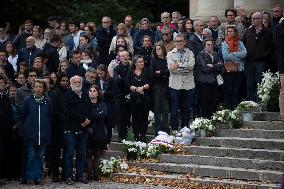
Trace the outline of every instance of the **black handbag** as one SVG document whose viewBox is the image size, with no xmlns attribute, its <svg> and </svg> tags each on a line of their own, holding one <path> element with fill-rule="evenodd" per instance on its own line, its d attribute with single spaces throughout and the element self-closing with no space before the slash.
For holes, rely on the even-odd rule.
<svg viewBox="0 0 284 189">
<path fill-rule="evenodd" d="M 130 95 L 130 103 L 133 104 L 143 104 L 145 101 L 144 95 L 137 92 L 131 92 Z"/>
</svg>

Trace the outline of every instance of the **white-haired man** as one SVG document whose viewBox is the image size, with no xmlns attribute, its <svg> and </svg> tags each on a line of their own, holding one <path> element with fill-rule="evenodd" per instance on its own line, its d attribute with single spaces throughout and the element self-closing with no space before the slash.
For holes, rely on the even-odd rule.
<svg viewBox="0 0 284 189">
<path fill-rule="evenodd" d="M 64 97 L 65 121 L 64 125 L 65 153 L 65 158 L 64 163 L 66 184 L 70 185 L 73 184 L 72 178 L 73 172 L 73 160 L 74 150 L 76 150 L 76 170 L 75 181 L 87 183 L 86 179 L 83 176 L 83 170 L 85 163 L 85 159 L 87 140 L 88 136 L 86 128 L 90 123 L 90 115 L 91 113 L 89 101 L 86 94 L 82 92 L 82 88 L 83 78 L 76 75 L 70 78 L 70 89 L 66 92 Z"/>
</svg>

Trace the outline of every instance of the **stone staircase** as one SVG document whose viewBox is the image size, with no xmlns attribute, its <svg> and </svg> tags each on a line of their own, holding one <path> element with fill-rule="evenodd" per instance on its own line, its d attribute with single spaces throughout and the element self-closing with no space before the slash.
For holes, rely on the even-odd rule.
<svg viewBox="0 0 284 189">
<path fill-rule="evenodd" d="M 188 155 L 181 155 L 163 154 L 158 157 L 160 163 L 131 163 L 137 167 L 166 172 L 164 175 L 141 175 L 130 173 L 123 173 L 115 174 L 115 176 L 131 177 L 157 178 L 164 179 L 181 180 L 205 184 L 212 184 L 217 183 L 230 186 L 249 188 L 279 188 L 284 168 L 284 124 L 279 119 L 279 114 L 275 113 L 264 112 L 254 114 L 254 121 L 243 123 L 241 129 L 217 129 L 214 137 L 196 138 L 191 146 L 185 146 Z M 117 136 L 114 134 L 113 141 L 109 146 L 109 150 L 105 153 L 105 158 L 116 157 L 118 156 L 123 157 L 122 144 L 117 142 Z M 148 128 L 148 134 L 150 138 L 154 138 L 153 132 L 153 128 Z M 189 178 L 184 178 L 188 174 L 192 176 Z"/>
</svg>

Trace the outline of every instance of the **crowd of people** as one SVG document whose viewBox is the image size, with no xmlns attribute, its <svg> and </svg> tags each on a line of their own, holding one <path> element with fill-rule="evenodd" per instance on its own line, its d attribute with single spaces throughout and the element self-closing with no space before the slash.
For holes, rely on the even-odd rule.
<svg viewBox="0 0 284 189">
<path fill-rule="evenodd" d="M 34 26 L 32 20 L 26 20 L 19 33 L 14 36 L 4 27 L 0 29 L 0 179 L 21 179 L 21 184 L 42 184 L 44 177 L 44 166 L 54 182 L 65 180 L 67 185 L 76 182 L 86 183 L 90 180 L 99 180 L 99 170 L 100 158 L 112 138 L 113 128 L 117 128 L 119 141 L 127 138 L 128 129 L 132 127 L 134 140 L 145 142 L 148 125 L 148 114 L 151 109 L 154 113 L 155 131 L 174 132 L 189 124 L 190 119 L 197 117 L 210 118 L 221 102 L 227 109 L 234 109 L 242 99 L 257 101 L 257 84 L 261 82 L 262 74 L 265 70 L 280 71 L 281 86 L 280 99 L 280 117 L 284 122 L 284 51 L 284 26 L 283 9 L 279 6 L 274 7 L 272 17 L 268 12 L 258 11 L 247 17 L 245 7 L 239 6 L 234 9 L 226 9 L 225 14 L 226 20 L 221 24 L 217 16 L 212 16 L 207 20 L 185 18 L 177 11 L 170 13 L 164 11 L 161 15 L 161 23 L 153 28 L 148 18 L 143 18 L 135 26 L 132 15 L 127 15 L 122 23 L 112 24 L 110 16 L 104 16 L 99 27 L 93 22 L 65 22 L 54 16 L 48 18 L 49 27 L 45 29 L 39 26 Z M 74 156 L 76 171 L 73 176 L 73 160 Z"/>
</svg>

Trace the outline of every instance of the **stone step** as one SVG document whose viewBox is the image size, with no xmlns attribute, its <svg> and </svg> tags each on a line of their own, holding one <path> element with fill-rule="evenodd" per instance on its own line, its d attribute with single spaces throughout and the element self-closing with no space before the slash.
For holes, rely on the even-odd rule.
<svg viewBox="0 0 284 189">
<path fill-rule="evenodd" d="M 201 156 L 209 156 L 224 157 L 241 158 L 267 160 L 280 161 L 284 161 L 284 150 L 277 150 L 259 149 L 239 148 L 218 147 L 206 146 L 198 146 L 193 145 L 189 146 L 184 146 L 188 153 L 192 155 Z M 107 146 L 109 146 L 109 150 L 114 151 L 122 151 L 123 145 L 122 143 L 112 142 Z"/>
<path fill-rule="evenodd" d="M 114 142 L 118 142 L 119 141 L 118 134 L 117 133 L 113 133 L 111 140 Z M 146 136 L 146 140 L 149 141 L 150 141 L 155 138 L 155 135 L 151 135 L 147 134 Z"/>
<path fill-rule="evenodd" d="M 284 167 L 284 161 L 277 161 L 265 160 L 253 159 L 241 158 L 223 157 L 207 156 L 185 155 L 178 155 L 180 156 L 169 154 L 162 154 L 158 156 L 158 158 L 161 162 L 167 163 L 186 164 L 190 164 L 207 165 L 223 167 L 240 168 L 248 169 L 269 170 L 282 171 Z"/>
<path fill-rule="evenodd" d="M 167 163 L 186 164 L 190 164 L 207 165 L 223 167 L 239 168 L 250 169 L 271 170 L 282 171 L 284 167 L 284 161 L 278 161 L 264 160 L 256 159 L 240 158 L 226 157 L 208 156 L 186 155 L 161 154 L 157 158 L 162 162 Z M 125 154 L 121 151 L 114 151 L 110 150 L 105 153 L 103 157 L 106 159 L 108 159 L 112 157 L 125 157 Z"/>
<path fill-rule="evenodd" d="M 191 145 L 193 146 L 189 146 L 185 147 L 185 148 L 189 154 L 200 156 L 206 156 L 227 157 L 243 158 L 254 159 L 260 159 L 278 161 L 284 161 L 284 151 L 282 150 L 275 150 L 259 149 L 239 148 L 218 147 L 198 146 Z"/>
<path fill-rule="evenodd" d="M 163 180 L 168 182 L 162 182 L 162 184 L 177 182 L 178 180 L 178 183 L 186 183 L 190 185 L 191 184 L 197 187 L 195 183 L 209 186 L 212 189 L 214 184 L 221 185 L 227 188 L 232 188 L 230 189 L 236 188 L 240 189 L 241 188 L 248 188 L 269 189 L 277 189 L 281 186 L 278 184 L 271 184 L 259 182 L 246 182 L 241 180 L 223 179 L 217 178 L 219 179 L 205 177 L 201 178 L 197 177 L 189 177 L 185 175 L 175 174 L 154 175 L 146 174 L 148 175 L 143 175 L 132 173 L 113 173 L 112 178 L 118 177 L 122 177 L 126 179 L 132 180 L 136 178 L 140 178 L 137 180 L 141 180 L 147 183 L 147 179 L 150 180 L 158 179 Z"/>
<path fill-rule="evenodd" d="M 278 121 L 280 120 L 280 116 L 279 112 L 261 112 L 259 113 L 254 113 L 253 115 L 253 119 L 256 121 Z"/>
<path fill-rule="evenodd" d="M 284 130 L 284 122 L 278 121 L 250 121 L 246 122 L 243 122 L 242 128 L 255 129 L 273 130 Z"/>
<path fill-rule="evenodd" d="M 110 159 L 112 157 L 118 158 L 118 157 L 122 158 L 126 157 L 124 153 L 125 152 L 119 151 L 108 150 L 107 152 L 106 150 L 102 156 L 102 159 Z"/>
<path fill-rule="evenodd" d="M 284 130 L 272 130 L 254 129 L 221 129 L 216 131 L 214 136 L 219 137 L 235 137 L 252 138 L 257 138 L 276 139 L 284 139 Z"/>
<path fill-rule="evenodd" d="M 204 146 L 209 146 L 224 147 L 241 148 L 260 149 L 273 149 L 284 150 L 284 139 L 273 139 L 253 138 L 249 138 L 229 137 L 214 137 L 208 138 L 210 137 L 205 137 L 203 138 L 195 138 L 194 140 L 197 145 Z"/>
<path fill-rule="evenodd" d="M 145 168 L 153 170 L 162 171 L 164 171 L 170 173 L 187 174 L 189 173 L 196 176 L 203 176 L 216 178 L 217 177 L 232 179 L 237 179 L 251 181 L 259 181 L 276 183 L 280 183 L 281 181 L 282 172 L 278 171 L 259 170 L 251 169 L 236 168 L 226 167 L 222 167 L 206 165 L 187 164 L 165 163 L 130 163 L 134 166 L 141 168 Z"/>
</svg>

